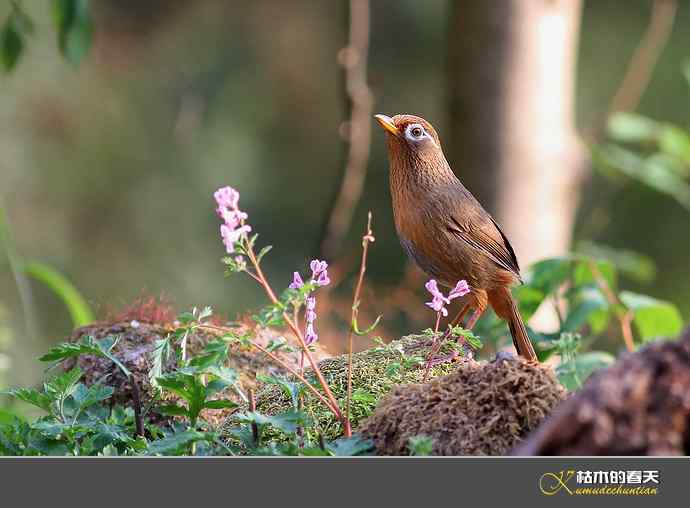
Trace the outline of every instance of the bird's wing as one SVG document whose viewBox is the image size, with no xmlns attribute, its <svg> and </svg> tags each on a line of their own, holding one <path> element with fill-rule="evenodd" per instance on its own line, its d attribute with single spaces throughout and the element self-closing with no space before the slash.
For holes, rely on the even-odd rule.
<svg viewBox="0 0 690 508">
<path fill-rule="evenodd" d="M 490 257 L 496 264 L 513 273 L 520 279 L 520 268 L 514 251 L 508 240 L 492 217 L 487 214 L 474 220 L 468 221 L 463 224 L 454 217 L 450 216 L 449 229 L 454 235 L 460 238 L 471 246 L 481 251 Z"/>
</svg>

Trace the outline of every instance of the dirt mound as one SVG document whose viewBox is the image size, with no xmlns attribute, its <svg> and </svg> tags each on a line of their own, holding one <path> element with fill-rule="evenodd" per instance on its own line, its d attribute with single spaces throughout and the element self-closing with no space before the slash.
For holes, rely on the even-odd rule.
<svg viewBox="0 0 690 508">
<path fill-rule="evenodd" d="M 560 407 L 527 442 L 515 450 L 515 455 L 690 455 L 690 327 L 680 340 L 655 342 L 624 356 L 610 367 L 594 374 L 581 390 Z"/>
<path fill-rule="evenodd" d="M 501 455 L 506 453 L 541 422 L 567 394 L 548 367 L 513 358 L 487 363 L 466 362 L 460 364 L 456 372 L 425 384 L 402 385 L 394 388 L 391 393 L 381 400 L 375 412 L 363 422 L 358 430 L 366 437 L 373 439 L 378 455 L 409 455 L 408 443 L 410 438 L 423 435 L 433 438 L 433 455 Z"/>
</svg>

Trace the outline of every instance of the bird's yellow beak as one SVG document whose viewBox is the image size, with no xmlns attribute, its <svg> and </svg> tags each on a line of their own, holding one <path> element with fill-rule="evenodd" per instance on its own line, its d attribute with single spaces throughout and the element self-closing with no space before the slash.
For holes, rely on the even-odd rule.
<svg viewBox="0 0 690 508">
<path fill-rule="evenodd" d="M 383 128 L 391 134 L 395 136 L 399 136 L 400 132 L 393 122 L 392 118 L 386 115 L 382 114 L 377 114 L 373 116 Z"/>
</svg>

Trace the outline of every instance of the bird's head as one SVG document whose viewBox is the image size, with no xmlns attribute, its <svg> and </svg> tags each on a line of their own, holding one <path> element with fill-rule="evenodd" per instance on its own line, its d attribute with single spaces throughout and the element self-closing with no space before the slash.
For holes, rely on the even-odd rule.
<svg viewBox="0 0 690 508">
<path fill-rule="evenodd" d="M 429 122 L 418 116 L 403 114 L 396 115 L 392 118 L 378 113 L 375 118 L 386 133 L 389 160 L 391 174 L 407 179 L 413 178 L 418 184 L 421 179 L 430 182 L 451 180 L 455 178 L 445 158 L 437 132 Z"/>
<path fill-rule="evenodd" d="M 387 134 L 389 150 L 401 150 L 405 152 L 420 153 L 431 151 L 441 151 L 441 146 L 440 141 L 437 133 L 433 126 L 426 120 L 417 116 L 405 114 L 399 114 L 392 117 L 381 114 L 376 114 L 375 118 Z"/>
</svg>

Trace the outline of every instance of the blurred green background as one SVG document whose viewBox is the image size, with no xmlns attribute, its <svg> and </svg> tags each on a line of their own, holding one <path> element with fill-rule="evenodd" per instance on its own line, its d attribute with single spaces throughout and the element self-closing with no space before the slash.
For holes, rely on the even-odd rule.
<svg viewBox="0 0 690 508">
<path fill-rule="evenodd" d="M 349 115 L 342 74 L 335 56 L 349 37 L 346 1 L 292 0 L 170 2 L 163 0 L 91 1 L 95 29 L 92 49 L 78 67 L 59 56 L 49 10 L 41 1 L 22 4 L 37 26 L 15 71 L 0 75 L 0 198 L 12 229 L 16 250 L 24 257 L 49 264 L 67 276 L 102 317 L 142 295 L 167 295 L 179 309 L 206 304 L 231 317 L 265 301 L 259 289 L 241 276 L 225 281 L 219 261 L 223 253 L 211 196 L 214 189 L 228 184 L 242 191 L 241 205 L 262 242 L 274 244 L 274 252 L 266 258 L 265 269 L 277 287 L 287 286 L 293 270 L 302 268 L 319 252 L 326 216 L 338 189 L 347 150 L 338 128 Z M 376 0 L 371 3 L 371 36 L 368 75 L 376 113 L 414 112 L 432 120 L 442 136 L 448 124 L 447 79 L 449 1 Z M 594 175 L 584 187 L 575 240 L 585 239 L 638 252 L 653 258 L 659 272 L 651 283 L 626 281 L 627 287 L 677 303 L 686 320 L 690 317 L 689 212 L 664 195 L 632 181 L 616 182 Z M 604 112 L 648 23 L 651 1 L 590 0 L 584 1 L 578 54 L 577 123 L 584 130 Z M 0 256 L 0 346 L 10 370 L 5 382 L 27 384 L 38 378 L 34 357 L 49 343 L 64 339 L 73 328 L 64 306 L 43 285 L 32 282 L 34 337 L 27 331 L 14 277 L 4 255 Z M 368 209 L 373 211 L 376 240 L 370 255 L 368 281 L 372 287 L 395 285 L 403 276 L 406 261 L 395 237 L 387 185 L 387 163 L 382 133 L 374 129 L 368 177 L 346 244 L 356 255 Z M 680 1 L 673 32 L 637 110 L 644 115 L 688 126 L 688 83 L 681 72 L 690 47 L 690 1 Z M 604 195 L 606 220 L 592 231 L 584 221 Z M 1 0 L 0 20 L 8 14 L 11 2 Z M 389 324 L 389 330 L 403 331 L 405 322 Z"/>
</svg>

